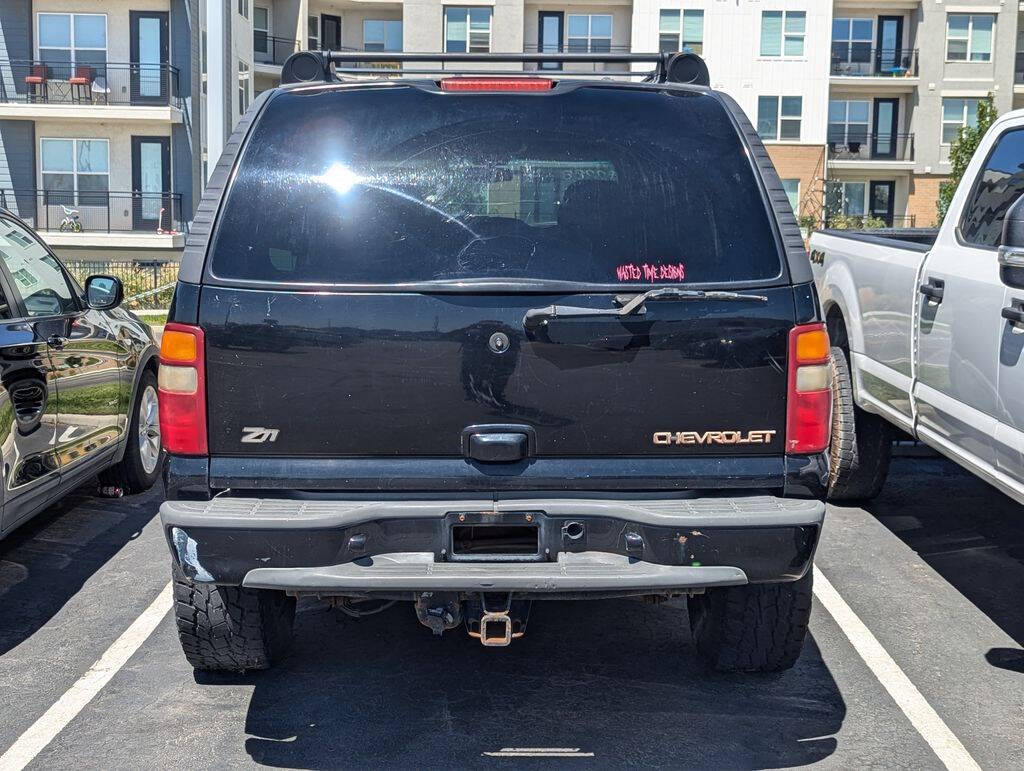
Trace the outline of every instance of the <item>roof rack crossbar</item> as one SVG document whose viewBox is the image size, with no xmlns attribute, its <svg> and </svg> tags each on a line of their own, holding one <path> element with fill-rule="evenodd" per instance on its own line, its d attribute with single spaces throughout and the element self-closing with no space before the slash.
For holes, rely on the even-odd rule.
<svg viewBox="0 0 1024 771">
<path fill-rule="evenodd" d="M 481 71 L 446 68 L 445 64 L 478 63 L 616 63 L 621 64 L 646 63 L 656 65 L 651 72 L 599 73 L 605 77 L 617 75 L 631 77 L 650 75 L 655 82 L 688 83 L 703 86 L 709 85 L 708 70 L 703 60 L 693 53 L 583 53 L 579 52 L 519 53 L 356 52 L 343 51 L 302 51 L 291 55 L 283 66 L 281 83 L 336 82 L 335 71 L 356 74 L 386 74 L 395 75 L 410 74 L 481 75 Z M 407 63 L 440 63 L 442 70 L 410 70 L 403 66 Z M 391 66 L 378 68 L 356 68 L 343 65 L 361 63 L 386 63 Z M 578 76 L 594 73 L 559 72 L 559 75 Z M 526 75 L 553 73 L 526 71 Z M 511 75 L 514 71 L 501 71 L 501 75 Z"/>
</svg>

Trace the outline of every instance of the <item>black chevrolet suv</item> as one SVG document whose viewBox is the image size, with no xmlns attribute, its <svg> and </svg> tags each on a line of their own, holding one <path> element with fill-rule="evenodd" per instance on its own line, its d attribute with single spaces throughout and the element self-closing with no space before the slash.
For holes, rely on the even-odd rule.
<svg viewBox="0 0 1024 771">
<path fill-rule="evenodd" d="M 462 625 L 485 645 L 505 645 L 525 633 L 533 600 L 685 596 L 697 652 L 715 668 L 764 672 L 793 666 L 804 640 L 811 604 L 811 563 L 823 521 L 831 406 L 829 350 L 801 237 L 785 192 L 755 131 L 732 99 L 707 87 L 707 68 L 693 55 L 340 54 L 298 53 L 284 66 L 283 86 L 259 95 L 228 142 L 195 217 L 161 349 L 160 411 L 168 460 L 161 517 L 172 555 L 178 628 L 185 654 L 195 669 L 244 670 L 269 667 L 288 646 L 298 596 L 317 596 L 356 616 L 405 600 L 435 635 Z M 580 63 L 652 68 L 599 79 L 571 72 Z M 452 70 L 471 59 L 484 73 Z M 495 69 L 516 62 L 518 75 Z"/>
</svg>

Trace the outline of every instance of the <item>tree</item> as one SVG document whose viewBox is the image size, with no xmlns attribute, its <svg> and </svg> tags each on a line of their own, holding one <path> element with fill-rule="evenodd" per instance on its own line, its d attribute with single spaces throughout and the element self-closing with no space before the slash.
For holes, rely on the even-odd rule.
<svg viewBox="0 0 1024 771">
<path fill-rule="evenodd" d="M 939 224 L 944 219 L 956 190 L 982 138 L 998 116 L 992 95 L 978 101 L 977 122 L 975 126 L 965 126 L 960 129 L 950 148 L 951 173 L 948 180 L 940 184 L 939 199 L 937 203 Z"/>
</svg>

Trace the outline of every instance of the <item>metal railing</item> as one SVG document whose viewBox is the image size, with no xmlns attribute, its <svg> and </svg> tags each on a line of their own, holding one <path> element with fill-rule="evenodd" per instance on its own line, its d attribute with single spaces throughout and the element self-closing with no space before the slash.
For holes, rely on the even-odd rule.
<svg viewBox="0 0 1024 771">
<path fill-rule="evenodd" d="M 602 41 L 585 41 L 578 43 L 568 42 L 560 46 L 528 44 L 523 46 L 523 53 L 568 53 L 577 54 L 630 53 L 632 48 L 628 45 L 607 45 Z M 527 65 L 529 69 L 549 70 L 556 71 L 566 69 L 567 65 L 569 70 L 589 70 L 595 72 L 600 72 L 609 69 L 616 70 L 629 70 L 628 63 L 612 63 L 588 62 L 582 63 L 560 62 L 545 62 Z"/>
<path fill-rule="evenodd" d="M 63 260 L 64 264 L 81 285 L 88 276 L 99 274 L 116 276 L 121 279 L 124 286 L 125 306 L 131 309 L 161 309 L 169 306 L 179 268 L 179 262 L 168 260 L 121 260 L 117 261 L 89 260 Z"/>
<path fill-rule="evenodd" d="M 847 229 L 907 228 L 912 228 L 916 226 L 916 215 L 888 215 L 880 214 L 852 215 L 837 213 L 824 215 L 824 228 Z"/>
<path fill-rule="evenodd" d="M 914 161 L 914 134 L 877 133 L 879 134 L 860 134 L 855 137 L 848 134 L 846 138 L 829 138 L 827 142 L 828 160 L 898 161 Z"/>
<path fill-rule="evenodd" d="M 253 41 L 254 63 L 259 64 L 283 65 L 284 61 L 292 54 L 299 51 L 299 40 L 283 38 L 269 35 L 264 32 L 253 30 Z"/>
<path fill-rule="evenodd" d="M 181 107 L 178 69 L 168 64 L 96 62 L 92 63 L 78 63 L 31 60 L 0 60 L 0 102 L 9 103 L 15 102 L 53 104 L 164 106 Z"/>
<path fill-rule="evenodd" d="M 38 230 L 63 232 L 71 234 L 108 233 L 141 233 L 174 235 L 185 232 L 185 222 L 182 215 L 182 195 L 178 193 L 159 193 L 99 191 L 64 191 L 29 189 L 0 189 L 0 206 L 12 211 Z"/>
<path fill-rule="evenodd" d="M 874 77 L 910 77 L 918 75 L 918 49 L 897 49 L 861 47 L 856 43 L 834 43 L 832 49 L 831 74 L 835 76 Z"/>
</svg>

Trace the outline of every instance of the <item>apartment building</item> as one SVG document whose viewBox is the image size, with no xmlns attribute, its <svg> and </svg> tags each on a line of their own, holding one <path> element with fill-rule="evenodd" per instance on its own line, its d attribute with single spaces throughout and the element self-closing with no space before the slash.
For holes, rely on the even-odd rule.
<svg viewBox="0 0 1024 771">
<path fill-rule="evenodd" d="M 978 101 L 992 96 L 1000 113 L 1024 103 L 1024 14 L 1019 3 L 993 0 L 451 0 L 0 0 L 0 202 L 35 224 L 64 257 L 161 259 L 178 254 L 204 181 L 231 130 L 256 93 L 278 84 L 284 59 L 297 50 L 408 51 L 694 51 L 707 58 L 714 86 L 734 96 L 760 131 L 798 213 L 816 222 L 868 216 L 887 224 L 928 226 L 935 222 L 939 183 L 949 175 L 949 146 L 960 127 L 976 119 Z M 626 69 L 612 64 L 585 66 L 598 72 Z"/>
<path fill-rule="evenodd" d="M 42 231 L 57 251 L 69 259 L 166 259 L 180 253 L 188 220 L 201 184 L 198 149 L 198 126 L 192 113 L 192 86 L 199 73 L 195 55 L 197 9 L 193 0 L 0 0 L 0 204 L 18 213 Z"/>
</svg>

